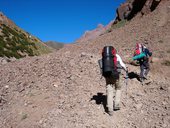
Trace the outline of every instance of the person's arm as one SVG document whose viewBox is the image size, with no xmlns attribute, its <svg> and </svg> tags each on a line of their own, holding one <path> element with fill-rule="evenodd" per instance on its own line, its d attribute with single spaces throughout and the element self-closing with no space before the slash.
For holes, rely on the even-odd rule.
<svg viewBox="0 0 170 128">
<path fill-rule="evenodd" d="M 148 56 L 149 62 L 152 62 L 152 52 L 151 52 L 147 49 L 146 48 L 146 53 L 149 57 Z"/>
<path fill-rule="evenodd" d="M 147 56 L 148 54 L 150 58 L 152 55 L 152 51 L 151 53 L 146 47 L 145 52 Z"/>
<path fill-rule="evenodd" d="M 118 61 L 119 61 L 121 66 L 122 66 L 125 71 L 127 71 L 126 65 L 124 64 L 121 58 L 118 54 L 116 54 L 117 60 Z"/>
<path fill-rule="evenodd" d="M 149 53 L 149 62 L 152 63 L 152 51 L 151 53 L 148 49 Z"/>
</svg>

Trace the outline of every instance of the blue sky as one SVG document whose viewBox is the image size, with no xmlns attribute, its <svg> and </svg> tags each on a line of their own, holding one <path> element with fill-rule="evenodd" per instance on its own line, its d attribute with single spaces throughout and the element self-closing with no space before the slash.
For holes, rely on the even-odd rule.
<svg viewBox="0 0 170 128">
<path fill-rule="evenodd" d="M 26 31 L 39 38 L 43 41 L 54 41 L 66 43 L 72 43 L 81 36 L 87 30 L 91 30 L 96 28 L 99 23 L 106 25 L 112 20 L 115 19 L 116 13 L 116 8 L 126 0 L 0 0 L 0 9 L 5 15 L 16 23 L 20 27 Z"/>
</svg>

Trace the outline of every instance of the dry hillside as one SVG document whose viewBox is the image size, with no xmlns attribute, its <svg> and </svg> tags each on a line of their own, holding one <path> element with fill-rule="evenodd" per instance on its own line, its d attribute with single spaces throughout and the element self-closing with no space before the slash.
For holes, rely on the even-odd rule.
<svg viewBox="0 0 170 128">
<path fill-rule="evenodd" d="M 8 18 L 1 12 L 0 13 L 0 63 L 5 60 L 8 61 L 13 60 L 10 58 L 18 58 L 16 59 L 22 58 L 27 56 L 31 56 L 40 55 L 51 52 L 53 50 L 46 45 L 40 40 L 36 37 L 18 27 L 17 25 Z"/>
<path fill-rule="evenodd" d="M 32 57 L 28 57 L 12 62 L 0 66 L 0 127 L 3 128 L 162 128 L 166 128 L 170 127 L 170 59 L 170 0 L 163 0 L 156 9 L 152 12 L 142 16 L 138 15 L 130 21 L 127 22 L 124 27 L 116 28 L 109 33 L 103 35 L 93 40 L 79 43 L 66 45 L 58 51 L 47 55 Z M 140 82 L 136 79 L 134 74 L 139 72 L 139 67 L 128 64 L 130 79 L 128 79 L 127 94 L 126 96 L 126 90 L 125 81 L 122 77 L 122 93 L 121 110 L 114 112 L 114 114 L 111 118 L 106 112 L 106 101 L 105 82 L 104 78 L 101 78 L 99 67 L 97 62 L 101 57 L 101 50 L 104 45 L 111 45 L 115 46 L 125 62 L 129 62 L 129 60 L 132 56 L 134 46 L 137 41 L 141 42 L 146 41 L 148 42 L 148 46 L 153 52 L 153 62 L 151 65 L 151 71 L 149 74 L 149 82 L 142 86 Z"/>
</svg>

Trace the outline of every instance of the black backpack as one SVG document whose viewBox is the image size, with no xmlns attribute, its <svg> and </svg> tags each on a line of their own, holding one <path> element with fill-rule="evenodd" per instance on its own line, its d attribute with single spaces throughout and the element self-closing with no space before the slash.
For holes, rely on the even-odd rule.
<svg viewBox="0 0 170 128">
<path fill-rule="evenodd" d="M 103 48 L 102 57 L 102 74 L 104 77 L 108 77 L 112 76 L 117 78 L 118 76 L 119 78 L 119 74 L 117 70 L 117 62 L 114 62 L 114 59 L 118 60 L 117 59 L 115 54 L 114 56 L 112 51 L 116 49 L 113 48 L 113 46 L 106 46 Z"/>
</svg>

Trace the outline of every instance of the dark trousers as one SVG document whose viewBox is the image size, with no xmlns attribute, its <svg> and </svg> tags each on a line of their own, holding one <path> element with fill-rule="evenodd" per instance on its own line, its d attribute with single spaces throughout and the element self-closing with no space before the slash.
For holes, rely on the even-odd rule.
<svg viewBox="0 0 170 128">
<path fill-rule="evenodd" d="M 145 78 L 145 80 L 149 72 L 150 68 L 149 62 L 147 61 L 142 62 L 144 63 L 140 63 L 140 76 L 141 78 Z"/>
</svg>

